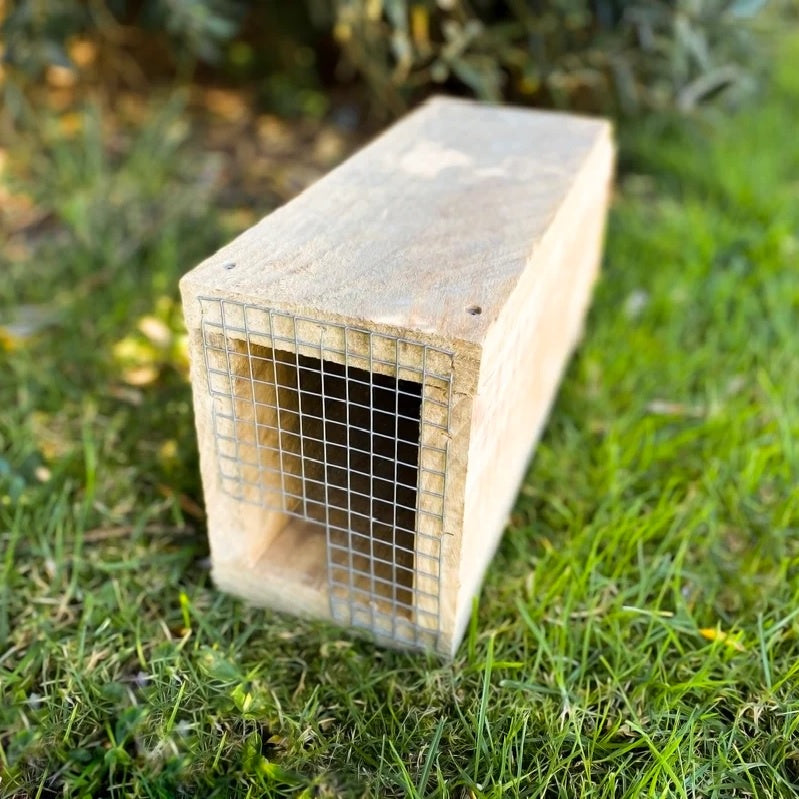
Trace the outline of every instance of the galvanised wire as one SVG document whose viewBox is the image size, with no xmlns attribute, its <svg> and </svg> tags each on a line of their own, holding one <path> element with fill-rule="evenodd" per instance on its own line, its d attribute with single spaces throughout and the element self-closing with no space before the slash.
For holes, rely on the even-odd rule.
<svg viewBox="0 0 799 799">
<path fill-rule="evenodd" d="M 325 529 L 327 559 L 327 584 L 331 615 L 336 620 L 409 645 L 434 646 L 439 624 L 441 556 L 440 534 L 443 530 L 448 436 L 439 447 L 425 440 L 424 429 L 450 431 L 451 352 L 411 340 L 226 299 L 202 296 L 202 336 L 209 391 L 214 400 L 212 419 L 222 489 L 239 501 L 303 519 Z M 423 532 L 418 520 L 425 514 L 434 518 L 437 535 Z M 319 340 L 311 340 L 302 330 L 319 332 Z M 437 368 L 430 367 L 431 354 L 437 355 Z"/>
</svg>

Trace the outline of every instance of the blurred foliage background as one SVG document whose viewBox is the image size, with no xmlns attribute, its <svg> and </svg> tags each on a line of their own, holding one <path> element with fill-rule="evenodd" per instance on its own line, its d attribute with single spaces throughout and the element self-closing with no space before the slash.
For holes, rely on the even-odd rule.
<svg viewBox="0 0 799 799">
<path fill-rule="evenodd" d="M 218 84 L 253 87 L 258 104 L 281 115 L 323 116 L 337 97 L 366 103 L 376 117 L 394 116 L 430 92 L 445 92 L 538 105 L 567 107 L 626 116 L 656 109 L 690 110 L 712 98 L 734 103 L 753 91 L 761 64 L 755 24 L 766 0 L 298 0 L 294 2 L 223 0 L 6 0 L 0 7 L 6 108 L 21 114 L 27 90 L 44 80 L 63 85 L 74 79 L 132 89 L 159 79 L 198 80 Z"/>
</svg>

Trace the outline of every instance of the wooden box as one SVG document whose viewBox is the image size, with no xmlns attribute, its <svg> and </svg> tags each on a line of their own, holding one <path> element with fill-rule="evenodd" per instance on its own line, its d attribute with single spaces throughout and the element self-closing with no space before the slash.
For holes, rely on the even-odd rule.
<svg viewBox="0 0 799 799">
<path fill-rule="evenodd" d="M 412 113 L 285 206 L 275 211 L 182 278 L 181 287 L 190 341 L 194 400 L 214 575 L 217 586 L 260 604 L 370 630 L 380 642 L 454 653 L 467 622 L 472 601 L 497 544 L 567 360 L 578 339 L 599 263 L 614 151 L 608 123 L 570 115 L 485 106 L 462 100 L 435 99 Z"/>
</svg>

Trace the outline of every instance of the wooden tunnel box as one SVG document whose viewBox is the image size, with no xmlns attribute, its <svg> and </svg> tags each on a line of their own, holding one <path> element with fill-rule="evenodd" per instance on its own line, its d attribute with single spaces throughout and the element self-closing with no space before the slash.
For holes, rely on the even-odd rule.
<svg viewBox="0 0 799 799">
<path fill-rule="evenodd" d="M 181 287 L 190 340 L 193 390 L 215 583 L 221 588 L 276 609 L 368 629 L 380 642 L 454 653 L 467 622 L 472 601 L 497 544 L 569 356 L 579 336 L 599 262 L 614 155 L 610 126 L 604 121 L 562 114 L 492 107 L 454 99 L 435 99 L 405 118 L 285 206 L 272 213 L 182 278 Z"/>
</svg>

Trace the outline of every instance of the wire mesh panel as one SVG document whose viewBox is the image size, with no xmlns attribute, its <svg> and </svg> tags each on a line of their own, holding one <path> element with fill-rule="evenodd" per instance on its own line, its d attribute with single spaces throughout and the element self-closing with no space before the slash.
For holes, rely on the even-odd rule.
<svg viewBox="0 0 799 799">
<path fill-rule="evenodd" d="M 332 618 L 404 643 L 434 645 L 439 627 L 439 589 L 450 416 L 452 353 L 431 346 L 346 325 L 339 325 L 227 300 L 202 297 L 202 335 L 210 393 L 213 398 L 213 429 L 223 490 L 238 500 L 264 508 L 264 524 L 280 516 L 298 517 L 325 530 L 327 586 Z"/>
</svg>

